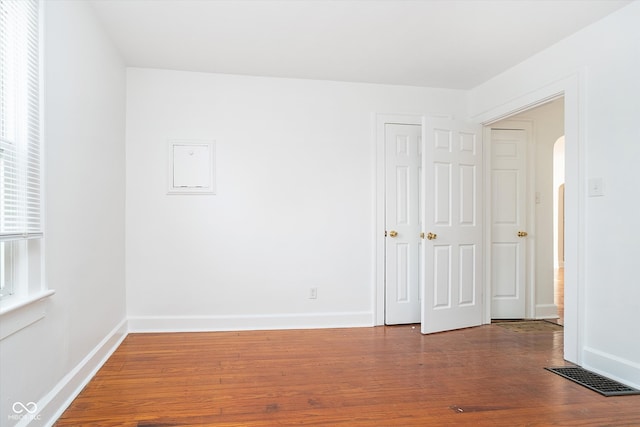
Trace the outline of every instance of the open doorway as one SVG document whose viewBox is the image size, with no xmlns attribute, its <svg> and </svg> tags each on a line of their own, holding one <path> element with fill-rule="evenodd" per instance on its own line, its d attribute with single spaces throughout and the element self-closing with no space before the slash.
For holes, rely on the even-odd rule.
<svg viewBox="0 0 640 427">
<path fill-rule="evenodd" d="M 558 279 L 562 278 L 558 263 L 557 191 L 555 181 L 555 149 L 558 138 L 564 135 L 564 98 L 560 97 L 487 126 L 491 153 L 488 182 L 491 193 L 491 213 L 487 231 L 490 240 L 489 245 L 491 262 L 488 266 L 491 284 L 491 319 L 540 319 L 559 320 L 563 315 L 563 287 L 558 287 Z"/>
<path fill-rule="evenodd" d="M 575 72 L 565 78 L 522 92 L 512 93 L 509 101 L 491 103 L 483 108 L 476 108 L 477 112 L 471 119 L 488 127 L 497 122 L 559 98 L 564 98 L 565 158 L 565 177 L 564 278 L 564 359 L 581 366 L 583 357 L 585 315 L 584 304 L 584 281 L 585 259 L 584 246 L 585 234 L 584 207 L 586 203 L 585 178 L 584 120 L 582 114 L 585 110 L 584 84 L 583 75 Z M 484 323 L 490 323 L 491 292 L 490 273 L 487 268 L 485 274 L 486 290 Z M 487 244 L 486 254 L 490 257 Z"/>
</svg>

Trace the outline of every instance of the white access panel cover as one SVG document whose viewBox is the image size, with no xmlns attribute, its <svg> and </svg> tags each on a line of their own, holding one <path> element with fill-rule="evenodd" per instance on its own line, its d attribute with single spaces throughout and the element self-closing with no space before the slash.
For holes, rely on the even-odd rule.
<svg viewBox="0 0 640 427">
<path fill-rule="evenodd" d="M 214 141 L 179 141 L 173 140 L 169 141 L 168 154 L 168 174 L 169 194 L 214 194 Z"/>
</svg>

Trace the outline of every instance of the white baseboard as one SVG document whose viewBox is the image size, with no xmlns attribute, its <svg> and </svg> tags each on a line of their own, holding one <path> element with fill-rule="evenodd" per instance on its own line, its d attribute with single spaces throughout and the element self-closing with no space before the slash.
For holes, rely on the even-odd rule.
<svg viewBox="0 0 640 427">
<path fill-rule="evenodd" d="M 585 347 L 583 355 L 582 366 L 584 368 L 619 382 L 636 389 L 640 389 L 640 364 L 589 347 Z"/>
<path fill-rule="evenodd" d="M 535 307 L 535 319 L 558 319 L 558 309 L 557 305 L 553 304 L 537 304 Z"/>
<path fill-rule="evenodd" d="M 216 331 L 255 330 L 290 329 L 340 328 L 349 327 L 370 327 L 374 325 L 374 317 L 372 312 L 345 312 L 340 313 L 291 314 L 277 315 L 191 316 L 135 316 L 129 317 L 129 331 L 133 333 L 156 332 L 193 332 Z"/>
<path fill-rule="evenodd" d="M 38 411 L 36 419 L 23 418 L 15 427 L 27 426 L 31 424 L 37 425 L 52 426 L 112 354 L 126 337 L 128 333 L 127 320 L 123 319 L 76 367 L 72 370 L 46 395 L 36 403 Z"/>
</svg>

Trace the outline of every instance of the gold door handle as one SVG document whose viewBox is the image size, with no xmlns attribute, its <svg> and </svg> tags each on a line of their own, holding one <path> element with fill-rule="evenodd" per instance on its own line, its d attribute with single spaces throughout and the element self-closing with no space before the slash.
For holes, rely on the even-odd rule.
<svg viewBox="0 0 640 427">
<path fill-rule="evenodd" d="M 433 240 L 437 238 L 437 234 L 433 233 L 431 233 L 431 232 L 427 234 L 426 238 L 429 240 Z"/>
<path fill-rule="evenodd" d="M 425 233 L 423 232 L 420 233 L 420 238 L 423 239 L 425 239 Z"/>
<path fill-rule="evenodd" d="M 525 231 L 518 231 L 517 236 L 520 237 L 525 237 L 529 234 Z"/>
<path fill-rule="evenodd" d="M 389 231 L 388 235 L 393 238 L 394 236 L 395 238 L 398 234 L 398 232 L 394 230 L 390 230 L 392 231 Z"/>
</svg>

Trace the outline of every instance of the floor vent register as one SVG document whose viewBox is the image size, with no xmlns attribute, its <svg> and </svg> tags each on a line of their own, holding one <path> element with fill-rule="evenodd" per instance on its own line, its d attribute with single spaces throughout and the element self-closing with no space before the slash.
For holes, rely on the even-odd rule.
<svg viewBox="0 0 640 427">
<path fill-rule="evenodd" d="M 576 366 L 566 366 L 562 367 L 549 367 L 544 369 L 555 373 L 572 381 L 608 397 L 611 396 L 636 395 L 640 394 L 640 391 L 598 374 Z"/>
</svg>

